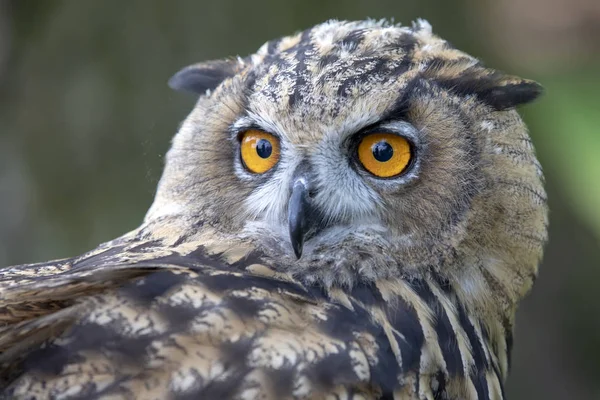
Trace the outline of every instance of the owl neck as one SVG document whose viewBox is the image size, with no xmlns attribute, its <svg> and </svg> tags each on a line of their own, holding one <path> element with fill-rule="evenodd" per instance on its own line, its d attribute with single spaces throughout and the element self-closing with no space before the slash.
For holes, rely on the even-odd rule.
<svg viewBox="0 0 600 400">
<path fill-rule="evenodd" d="M 493 389 L 498 393 L 498 398 L 503 398 L 503 383 L 508 373 L 512 340 L 512 315 L 490 312 L 475 306 L 473 302 L 465 301 L 455 288 L 455 283 L 430 275 L 423 277 L 402 278 L 383 280 L 368 284 L 360 284 L 346 292 L 340 289 L 329 289 L 329 295 L 335 302 L 352 307 L 364 307 L 382 327 L 399 364 L 406 370 L 418 371 L 416 376 L 435 376 L 440 374 L 459 383 L 469 392 L 477 393 L 479 397 L 469 395 L 465 398 L 489 398 L 481 394 Z"/>
<path fill-rule="evenodd" d="M 472 264 L 468 267 L 446 266 L 444 273 L 434 269 L 419 270 L 413 273 L 374 279 L 356 279 L 352 285 L 343 287 L 328 285 L 321 281 L 307 281 L 298 276 L 281 271 L 278 267 L 286 261 L 266 256 L 251 243 L 227 240 L 205 227 L 198 229 L 196 220 L 192 218 L 188 220 L 166 218 L 154 220 L 120 239 L 130 242 L 138 249 L 140 241 L 151 242 L 154 247 L 167 248 L 172 252 L 187 258 L 199 256 L 205 261 L 210 257 L 251 273 L 296 282 L 309 290 L 324 293 L 331 301 L 349 309 L 362 308 L 381 325 L 398 361 L 403 367 L 432 377 L 440 372 L 464 381 L 466 385 L 478 390 L 477 385 L 484 381 L 500 390 L 509 368 L 509 356 L 512 344 L 512 326 L 516 304 L 520 294 L 508 285 L 502 286 L 496 277 L 502 272 L 515 270 L 496 261 L 490 265 Z M 512 282 L 513 278 L 504 281 Z"/>
</svg>

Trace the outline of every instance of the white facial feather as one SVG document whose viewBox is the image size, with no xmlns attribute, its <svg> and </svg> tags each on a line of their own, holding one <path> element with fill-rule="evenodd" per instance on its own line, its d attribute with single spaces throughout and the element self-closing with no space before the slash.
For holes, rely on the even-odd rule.
<svg viewBox="0 0 600 400">
<path fill-rule="evenodd" d="M 267 221 L 274 226 L 285 223 L 286 218 L 287 206 L 290 194 L 290 188 L 293 173 L 300 159 L 291 149 L 281 146 L 281 159 L 270 177 L 250 194 L 244 203 L 248 214 L 248 219 Z M 241 173 L 248 176 L 247 170 Z"/>
<path fill-rule="evenodd" d="M 326 126 L 310 128 L 322 130 L 322 137 L 318 144 L 310 146 L 291 143 L 293 125 L 283 126 L 267 113 L 251 113 L 246 117 L 235 123 L 234 127 L 249 125 L 257 125 L 279 137 L 281 150 L 280 159 L 272 174 L 258 186 L 244 202 L 250 219 L 266 221 L 272 224 L 286 224 L 287 210 L 294 170 L 303 162 L 308 162 L 314 174 L 315 181 L 311 182 L 316 193 L 314 203 L 327 219 L 325 223 L 337 222 L 350 223 L 367 218 L 372 220 L 381 201 L 377 192 L 367 185 L 364 180 L 351 165 L 351 154 L 347 151 L 347 138 L 364 127 L 377 121 L 380 116 L 366 105 L 359 108 L 355 118 L 347 118 L 342 125 L 332 129 Z M 240 162 L 236 163 L 236 174 L 244 180 L 261 178 L 246 171 Z"/>
<path fill-rule="evenodd" d="M 310 161 L 316 173 L 316 185 L 317 193 L 314 200 L 316 205 L 322 210 L 328 219 L 327 223 L 338 221 L 349 222 L 364 218 L 374 214 L 381 200 L 378 194 L 366 184 L 351 165 L 350 155 L 340 142 L 344 135 L 332 134 L 325 136 L 313 154 L 310 155 Z"/>
</svg>

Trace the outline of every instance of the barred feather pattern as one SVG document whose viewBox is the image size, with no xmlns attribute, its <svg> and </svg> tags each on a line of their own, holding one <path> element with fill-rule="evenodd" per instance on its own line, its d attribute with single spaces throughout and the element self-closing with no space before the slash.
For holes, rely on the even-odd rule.
<svg viewBox="0 0 600 400">
<path fill-rule="evenodd" d="M 502 382 L 507 370 L 497 353 L 510 350 L 502 324 L 493 326 L 501 332 L 489 332 L 492 326 L 477 319 L 458 301 L 451 284 L 434 278 L 382 281 L 354 287 L 350 292 L 307 287 L 263 263 L 259 254 L 249 248 L 228 248 L 221 242 L 190 242 L 171 247 L 155 239 L 139 240 L 134 233 L 104 245 L 81 257 L 54 262 L 13 267 L 2 271 L 0 286 L 0 345 L 1 379 L 4 397 L 25 399 L 76 398 L 147 399 L 227 398 L 236 399 L 393 399 L 502 399 Z"/>
</svg>

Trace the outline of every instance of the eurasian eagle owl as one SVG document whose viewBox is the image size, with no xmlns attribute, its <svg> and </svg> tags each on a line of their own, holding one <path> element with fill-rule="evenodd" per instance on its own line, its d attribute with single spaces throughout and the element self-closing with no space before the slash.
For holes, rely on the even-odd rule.
<svg viewBox="0 0 600 400">
<path fill-rule="evenodd" d="M 5 396 L 13 398 L 222 399 L 501 399 L 507 373 L 516 305 L 533 284 L 547 234 L 547 211 L 542 172 L 525 127 L 514 108 L 539 96 L 540 85 L 492 70 L 433 34 L 430 25 L 422 19 L 409 28 L 376 21 L 345 22 L 329 21 L 297 34 L 266 43 L 252 56 L 201 63 L 184 69 L 171 79 L 170 86 L 199 94 L 198 102 L 173 140 L 154 202 L 140 227 L 81 256 L 58 261 L 2 269 L 0 276 L 0 380 Z"/>
</svg>

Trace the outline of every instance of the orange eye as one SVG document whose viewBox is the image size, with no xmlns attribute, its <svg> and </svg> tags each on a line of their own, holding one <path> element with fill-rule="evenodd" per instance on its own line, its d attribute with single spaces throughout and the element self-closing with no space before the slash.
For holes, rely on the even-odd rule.
<svg viewBox="0 0 600 400">
<path fill-rule="evenodd" d="M 246 168 L 251 172 L 261 174 L 269 170 L 278 162 L 280 154 L 279 140 L 274 136 L 268 133 L 255 129 L 251 129 L 243 133 L 241 141 L 241 158 Z"/>
<path fill-rule="evenodd" d="M 399 174 L 404 171 L 409 164 L 411 159 L 411 146 L 407 139 L 397 135 L 386 133 L 375 133 L 367 135 L 363 138 L 358 147 L 358 158 L 365 169 L 375 176 L 382 178 L 392 177 Z"/>
</svg>

